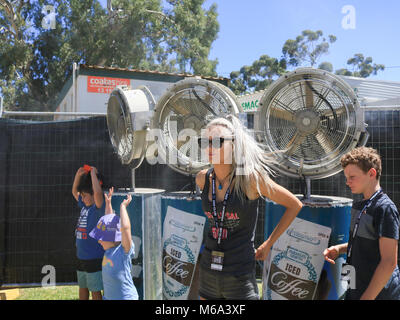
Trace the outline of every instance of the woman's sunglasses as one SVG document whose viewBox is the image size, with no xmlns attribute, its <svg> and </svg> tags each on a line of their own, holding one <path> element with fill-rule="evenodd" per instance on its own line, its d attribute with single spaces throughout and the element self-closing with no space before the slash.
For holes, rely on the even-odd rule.
<svg viewBox="0 0 400 320">
<path fill-rule="evenodd" d="M 208 147 L 211 147 L 217 149 L 221 148 L 221 147 L 225 140 L 226 141 L 234 141 L 234 138 L 220 137 L 213 138 L 211 139 L 203 138 L 199 137 L 198 140 L 198 144 L 200 148 L 204 149 Z"/>
</svg>

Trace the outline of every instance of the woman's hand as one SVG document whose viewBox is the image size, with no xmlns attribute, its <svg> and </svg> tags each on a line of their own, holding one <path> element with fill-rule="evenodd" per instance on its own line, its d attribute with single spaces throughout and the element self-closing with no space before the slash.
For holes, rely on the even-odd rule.
<svg viewBox="0 0 400 320">
<path fill-rule="evenodd" d="M 268 256 L 271 248 L 271 245 L 270 245 L 268 240 L 267 240 L 256 249 L 255 254 L 255 258 L 256 260 L 260 260 L 264 261 Z"/>
</svg>

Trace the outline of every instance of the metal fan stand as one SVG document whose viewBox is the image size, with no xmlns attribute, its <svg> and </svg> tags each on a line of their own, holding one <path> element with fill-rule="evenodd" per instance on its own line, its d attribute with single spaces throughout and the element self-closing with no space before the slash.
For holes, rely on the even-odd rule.
<svg viewBox="0 0 400 320">
<path fill-rule="evenodd" d="M 284 75 L 274 82 L 265 92 L 260 102 L 261 108 L 258 113 L 258 117 L 256 132 L 259 139 L 269 153 L 276 157 L 276 164 L 273 169 L 295 179 L 300 179 L 303 195 L 295 195 L 303 202 L 303 207 L 297 217 L 325 228 L 330 228 L 329 246 L 347 242 L 350 224 L 350 215 L 352 199 L 329 196 L 311 195 L 311 180 L 325 178 L 335 175 L 342 170 L 340 162 L 342 155 L 358 146 L 364 145 L 368 137 L 362 111 L 351 87 L 341 79 L 335 75 L 322 70 L 310 68 L 301 68 Z M 324 265 L 323 257 L 319 265 L 322 270 L 318 290 L 315 282 L 313 292 L 318 293 L 315 299 L 338 299 L 342 294 L 343 289 L 340 281 L 340 271 L 343 257 L 339 257 L 334 265 Z M 266 238 L 272 233 L 282 215 L 282 207 L 266 200 L 265 226 Z M 274 298 L 282 298 L 278 294 L 274 294 Z M 298 269 L 302 267 L 301 261 L 297 265 Z M 333 280 L 335 285 L 328 284 Z M 291 263 L 299 262 L 294 259 Z M 331 275 L 329 280 L 327 274 Z"/>
</svg>

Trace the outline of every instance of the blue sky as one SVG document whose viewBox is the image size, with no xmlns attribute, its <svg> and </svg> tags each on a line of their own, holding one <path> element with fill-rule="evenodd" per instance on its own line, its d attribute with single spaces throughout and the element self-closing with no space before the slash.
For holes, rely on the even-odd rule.
<svg viewBox="0 0 400 320">
<path fill-rule="evenodd" d="M 334 70 L 347 67 L 346 61 L 357 53 L 361 53 L 366 57 L 371 55 L 374 63 L 384 64 L 386 69 L 369 78 L 384 80 L 400 81 L 400 43 L 399 39 L 400 21 L 400 1 L 394 0 L 320 0 L 205 0 L 204 8 L 209 8 L 212 3 L 216 3 L 220 28 L 217 40 L 213 43 L 209 58 L 213 59 L 218 58 L 217 72 L 219 76 L 229 77 L 230 72 L 238 70 L 245 65 L 249 65 L 264 54 L 277 58 L 281 57 L 283 44 L 288 39 L 295 39 L 304 29 L 317 30 L 322 30 L 325 37 L 331 33 L 337 37 L 337 41 L 331 45 L 329 54 L 322 56 L 319 62 L 328 61 L 332 63 Z M 342 20 L 347 14 L 342 12 L 342 7 L 351 5 L 354 9 L 355 17 L 355 29 L 343 29 Z M 107 0 L 99 0 L 105 6 Z"/>
<path fill-rule="evenodd" d="M 209 7 L 211 3 L 217 3 L 218 20 L 220 25 L 219 37 L 213 44 L 209 58 L 213 59 L 218 58 L 217 72 L 221 76 L 229 77 L 229 73 L 234 70 L 238 70 L 244 65 L 249 65 L 263 54 L 267 54 L 272 57 L 281 58 L 283 43 L 288 39 L 295 39 L 304 29 L 322 30 L 325 37 L 330 34 L 337 36 L 337 41 L 331 45 L 329 54 L 322 57 L 319 62 L 328 61 L 333 64 L 334 70 L 347 67 L 347 60 L 357 53 L 372 57 L 374 63 L 384 64 L 387 68 L 371 78 L 375 79 L 400 81 L 400 43 L 399 39 L 400 23 L 400 1 L 390 0 L 375 1 L 371 0 L 275 0 L 206 0 L 205 8 Z M 354 9 L 355 17 L 355 29 L 344 29 L 341 22 L 346 15 L 342 13 L 342 8 L 347 5 L 351 5 Z"/>
</svg>

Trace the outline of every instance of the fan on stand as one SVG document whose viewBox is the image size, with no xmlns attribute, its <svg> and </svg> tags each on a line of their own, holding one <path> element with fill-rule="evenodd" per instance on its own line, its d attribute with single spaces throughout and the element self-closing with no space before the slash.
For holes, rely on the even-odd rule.
<svg viewBox="0 0 400 320">
<path fill-rule="evenodd" d="M 306 199 L 310 197 L 310 180 L 326 178 L 341 171 L 340 159 L 342 155 L 356 147 L 365 144 L 368 136 L 365 126 L 363 114 L 356 97 L 350 86 L 338 77 L 328 72 L 319 69 L 301 68 L 280 78 L 270 86 L 261 99 L 257 130 L 257 136 L 266 148 L 276 159 L 278 164 L 275 169 L 285 175 L 296 178 L 301 177 L 307 181 Z"/>
<path fill-rule="evenodd" d="M 163 295 L 165 299 L 198 299 L 197 287 L 198 283 L 198 270 L 196 266 L 206 224 L 206 219 L 202 210 L 201 199 L 195 192 L 195 175 L 201 170 L 210 166 L 207 159 L 202 159 L 198 146 L 197 139 L 211 118 L 239 113 L 239 105 L 235 95 L 226 87 L 221 84 L 197 78 L 189 78 L 176 83 L 158 100 L 152 123 L 152 128 L 160 133 L 157 141 L 158 151 L 158 157 L 162 163 L 167 163 L 170 168 L 191 178 L 191 192 L 171 192 L 162 196 L 163 243 Z M 187 275 L 184 279 L 175 275 L 171 266 L 175 263 L 180 264 Z"/>
<path fill-rule="evenodd" d="M 341 171 L 340 157 L 349 151 L 366 143 L 368 136 L 362 110 L 351 87 L 340 78 L 324 70 L 309 68 L 300 68 L 279 78 L 266 90 L 261 99 L 256 132 L 258 139 L 276 160 L 275 171 L 293 178 L 300 178 L 306 182 L 304 196 L 297 195 L 303 201 L 303 207 L 297 217 L 303 219 L 302 223 L 312 223 L 323 230 L 330 228 L 329 246 L 347 242 L 350 222 L 351 199 L 327 196 L 311 196 L 311 180 L 329 177 Z M 333 265 L 325 264 L 320 281 L 324 289 L 320 291 L 320 284 L 317 291 L 317 275 L 300 280 L 312 280 L 312 294 L 307 298 L 322 299 L 336 299 L 342 295 L 343 291 L 339 278 L 342 257 Z M 277 224 L 283 212 L 281 207 L 266 200 L 265 227 L 265 236 L 268 237 Z M 281 299 L 282 295 L 275 293 L 270 281 L 269 284 L 264 283 L 267 290 L 263 292 L 268 299 Z M 270 268 L 265 263 L 264 268 L 269 268 L 270 271 L 280 267 L 277 256 L 272 254 Z M 320 271 L 324 262 L 321 252 L 306 252 L 308 257 L 318 257 Z M 300 270 L 305 267 L 300 260 L 294 266 Z M 307 237 L 312 238 L 310 229 L 305 228 Z M 279 253 L 283 257 L 293 249 L 286 247 L 286 253 Z M 297 218 L 292 225 L 297 225 Z M 303 273 L 308 274 L 310 268 Z M 309 265 L 311 260 L 307 260 Z"/>
<path fill-rule="evenodd" d="M 155 105 L 155 101 L 148 87 L 142 86 L 136 89 L 132 89 L 127 86 L 117 86 L 115 90 L 110 95 L 107 111 L 107 123 L 110 139 L 114 149 L 123 165 L 128 165 L 132 170 L 132 188 L 135 188 L 134 170 L 138 168 L 142 162 L 144 158 L 147 145 L 146 137 L 150 124 L 151 118 Z"/>
</svg>

